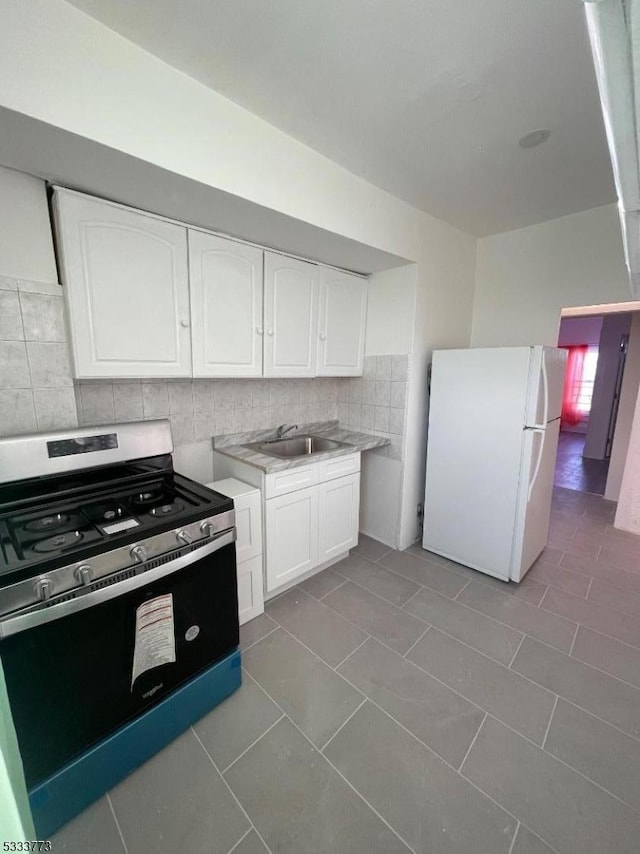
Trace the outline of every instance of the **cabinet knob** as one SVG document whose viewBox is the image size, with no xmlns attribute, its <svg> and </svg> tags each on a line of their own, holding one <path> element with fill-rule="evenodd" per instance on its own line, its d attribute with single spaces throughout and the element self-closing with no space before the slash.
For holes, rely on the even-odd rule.
<svg viewBox="0 0 640 854">
<path fill-rule="evenodd" d="M 273 336 L 273 330 L 271 329 L 267 329 L 267 335 L 269 336 Z"/>
<path fill-rule="evenodd" d="M 321 332 L 319 336 L 322 341 L 326 340 L 326 334 Z"/>
<path fill-rule="evenodd" d="M 35 590 L 36 594 L 41 601 L 45 601 L 50 598 L 53 590 L 53 584 L 51 580 L 46 578 L 43 578 L 38 580 L 35 586 Z"/>
<path fill-rule="evenodd" d="M 256 331 L 258 335 L 263 335 L 264 330 L 263 327 L 258 327 L 257 326 Z"/>
<path fill-rule="evenodd" d="M 186 328 L 188 328 L 190 325 L 189 321 L 185 319 L 182 319 L 180 322 L 181 327 Z"/>
</svg>

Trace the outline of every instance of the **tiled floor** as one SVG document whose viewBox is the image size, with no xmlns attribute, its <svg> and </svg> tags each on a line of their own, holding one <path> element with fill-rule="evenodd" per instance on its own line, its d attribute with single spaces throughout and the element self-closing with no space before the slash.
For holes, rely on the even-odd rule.
<svg viewBox="0 0 640 854">
<path fill-rule="evenodd" d="M 488 854 L 637 854 L 640 850 L 640 538 L 612 529 L 613 505 L 596 496 L 560 489 L 555 494 L 551 544 L 520 586 L 507 585 L 414 548 L 398 554 L 363 536 L 357 553 L 268 604 L 267 613 L 242 628 L 244 684 L 235 695 L 55 836 L 55 851 L 127 854 L 190 852 L 301 854 L 391 854 L 397 852 Z"/>
<path fill-rule="evenodd" d="M 555 473 L 555 486 L 587 492 L 599 495 L 604 495 L 609 465 L 609 460 L 599 460 L 582 457 L 586 435 L 562 430 L 559 437 L 558 452 Z"/>
</svg>

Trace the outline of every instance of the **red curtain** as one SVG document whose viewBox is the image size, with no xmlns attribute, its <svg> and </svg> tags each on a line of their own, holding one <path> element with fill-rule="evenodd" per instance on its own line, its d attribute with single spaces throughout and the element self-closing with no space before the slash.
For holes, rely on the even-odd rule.
<svg viewBox="0 0 640 854">
<path fill-rule="evenodd" d="M 588 345 L 567 346 L 568 356 L 563 391 L 562 422 L 571 425 L 576 425 L 583 417 L 578 407 L 578 403 L 583 376 L 585 357 L 588 351 Z"/>
</svg>

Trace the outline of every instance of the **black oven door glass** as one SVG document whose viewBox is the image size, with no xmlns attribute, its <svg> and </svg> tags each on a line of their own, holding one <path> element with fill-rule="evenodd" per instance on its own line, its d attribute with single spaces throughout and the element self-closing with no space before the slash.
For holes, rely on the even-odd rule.
<svg viewBox="0 0 640 854">
<path fill-rule="evenodd" d="M 38 784 L 74 758 L 234 649 L 239 641 L 235 547 L 233 543 L 164 578 L 100 604 L 0 640 L 0 651 L 28 787 Z M 176 662 L 162 664 L 144 672 L 131 685 L 137 608 L 149 600 L 170 593 L 173 598 Z"/>
</svg>

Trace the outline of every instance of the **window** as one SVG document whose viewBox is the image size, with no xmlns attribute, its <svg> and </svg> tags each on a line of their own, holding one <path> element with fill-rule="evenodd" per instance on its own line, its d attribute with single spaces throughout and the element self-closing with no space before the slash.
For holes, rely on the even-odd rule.
<svg viewBox="0 0 640 854">
<path fill-rule="evenodd" d="M 598 347 L 594 346 L 580 345 L 567 347 L 568 357 L 563 394 L 562 423 L 574 426 L 581 422 L 587 421 L 590 413 L 598 358 Z"/>
</svg>

